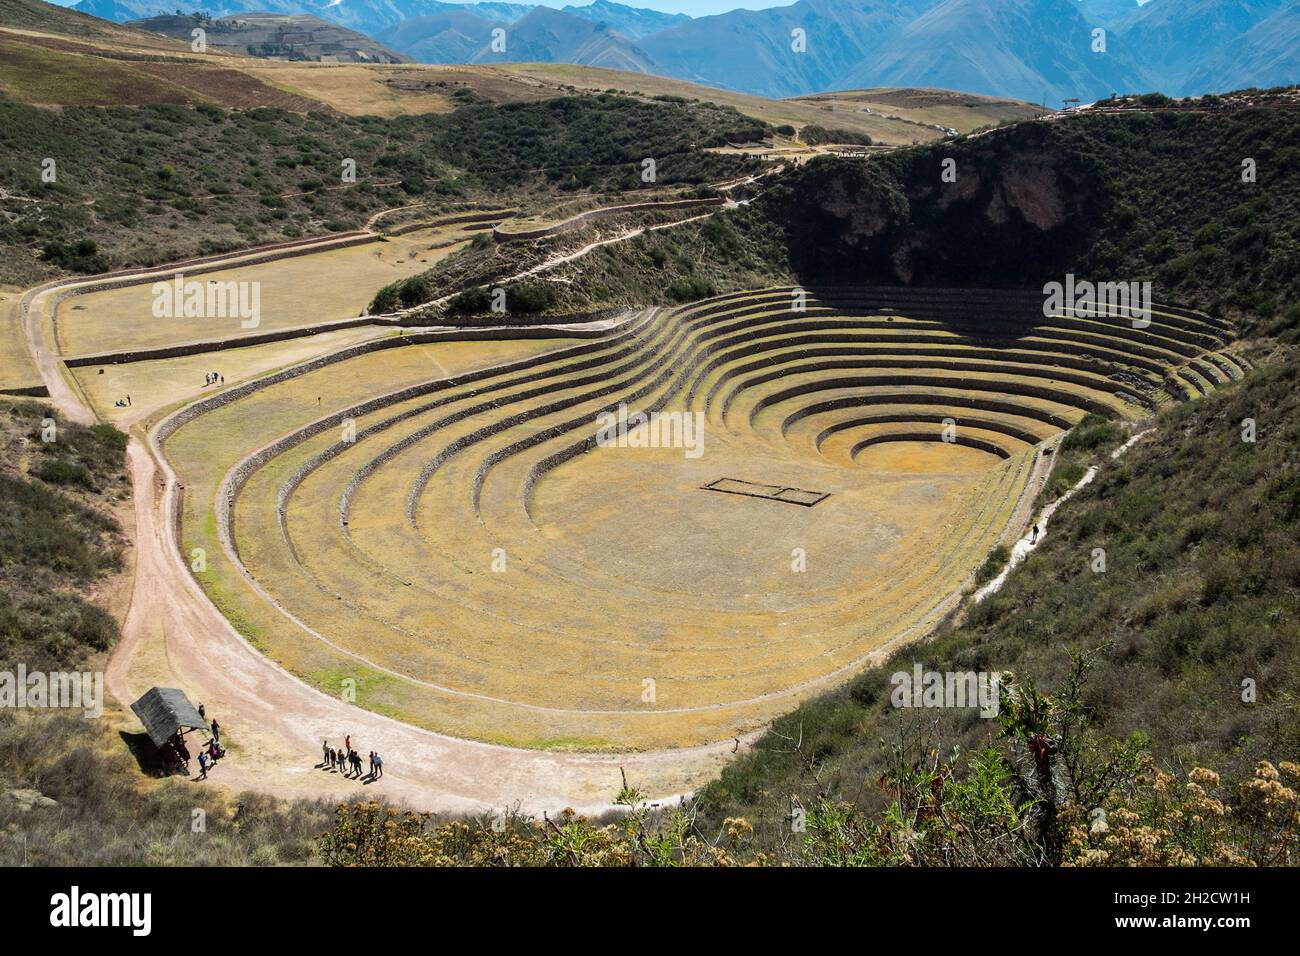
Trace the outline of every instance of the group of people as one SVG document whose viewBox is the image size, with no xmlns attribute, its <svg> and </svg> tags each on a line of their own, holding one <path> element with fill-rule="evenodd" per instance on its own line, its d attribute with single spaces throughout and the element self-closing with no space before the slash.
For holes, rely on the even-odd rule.
<svg viewBox="0 0 1300 956">
<path fill-rule="evenodd" d="M 356 779 L 375 780 L 383 776 L 383 761 L 381 755 L 374 751 L 370 751 L 368 756 L 369 772 L 363 777 L 363 761 L 361 756 L 352 746 L 350 735 L 347 735 L 342 747 L 332 747 L 326 739 L 322 743 L 322 768 L 331 771 L 335 771 Z"/>
<path fill-rule="evenodd" d="M 219 759 L 225 755 L 225 751 L 216 738 L 212 738 L 208 743 L 207 747 L 199 753 L 198 760 L 200 768 L 200 773 L 197 779 L 206 779 L 208 771 Z"/>
<path fill-rule="evenodd" d="M 178 729 L 162 748 L 163 761 L 167 766 L 167 772 L 178 772 L 182 770 L 188 775 L 190 771 L 189 765 L 192 755 L 184 739 L 184 732 Z M 220 742 L 221 725 L 214 718 L 209 726 L 210 738 L 198 752 L 199 773 L 195 780 L 205 780 L 209 769 L 227 753 Z M 204 705 L 200 704 L 198 710 L 199 716 L 206 720 Z"/>
<path fill-rule="evenodd" d="M 200 773 L 196 779 L 206 779 L 208 771 L 221 757 L 225 756 L 225 751 L 220 742 L 220 724 L 214 717 L 209 726 L 211 737 L 204 749 L 200 751 L 198 758 Z M 200 703 L 198 709 L 199 716 L 206 720 L 205 704 Z"/>
<path fill-rule="evenodd" d="M 215 371 L 213 371 L 206 374 L 205 379 L 205 386 L 216 384 L 220 384 L 224 385 L 224 376 Z"/>
</svg>

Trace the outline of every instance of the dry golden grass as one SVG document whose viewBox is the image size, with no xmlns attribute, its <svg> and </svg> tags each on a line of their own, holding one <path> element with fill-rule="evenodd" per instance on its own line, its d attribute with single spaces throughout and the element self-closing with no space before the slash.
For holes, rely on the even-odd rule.
<svg viewBox="0 0 1300 956">
<path fill-rule="evenodd" d="M 399 331 L 387 327 L 363 326 L 266 344 L 173 358 L 113 365 L 81 367 L 70 371 L 98 417 L 124 428 L 160 409 L 200 398 L 224 388 L 220 385 L 205 385 L 205 376 L 214 369 L 226 378 L 224 387 L 232 387 L 249 380 L 345 347 L 375 338 L 398 335 Z M 114 403 L 130 395 L 131 406 L 123 408 Z"/>
<path fill-rule="evenodd" d="M 353 115 L 393 116 L 449 112 L 452 108 L 449 89 L 436 86 L 438 78 L 424 68 L 390 65 L 293 63 L 286 62 L 244 60 L 240 65 L 245 72 L 273 87 L 320 102 L 342 113 Z"/>
<path fill-rule="evenodd" d="M 654 748 L 712 741 L 761 724 L 891 640 L 918 632 L 1004 533 L 1032 469 L 1034 445 L 1005 438 L 1011 458 L 923 441 L 867 453 L 866 465 L 819 456 L 803 434 L 781 435 L 782 409 L 723 422 L 714 407 L 703 458 L 685 459 L 681 450 L 597 449 L 549 473 L 531 495 L 526 489 L 533 464 L 573 439 L 562 433 L 523 453 L 501 457 L 516 441 L 596 410 L 605 401 L 562 371 L 547 396 L 511 403 L 512 386 L 498 392 L 483 381 L 434 409 L 418 398 L 357 418 L 358 439 L 317 464 L 286 501 L 281 491 L 305 461 L 336 447 L 337 433 L 321 433 L 262 467 L 239 494 L 233 526 L 239 555 L 273 599 L 313 630 L 303 630 L 273 609 L 221 558 L 199 578 L 225 613 L 269 655 L 318 687 L 335 691 L 344 678 L 359 681 L 364 707 L 457 735 L 530 747 Z M 284 433 L 290 417 L 318 417 L 357 399 L 361 364 L 337 384 L 287 383 L 187 424 L 167 445 L 186 487 L 185 545 L 215 553 L 217 483 L 239 458 Z M 701 489 L 722 476 L 830 492 L 828 501 L 810 509 Z M 495 435 L 475 437 L 475 431 L 534 403 L 578 400 Z M 355 487 L 346 535 L 336 519 L 340 501 L 365 463 L 398 444 L 402 449 Z M 439 449 L 462 448 L 442 463 L 415 502 L 415 525 L 407 522 L 405 505 L 419 476 Z M 329 404 L 303 410 L 287 395 L 324 386 Z M 663 353 L 674 325 L 653 330 L 641 362 Z M 494 460 L 476 508 L 470 494 L 484 462 Z M 795 548 L 805 550 L 813 574 L 795 572 L 790 562 Z M 507 572 L 490 573 L 496 547 L 506 551 Z M 656 700 L 642 699 L 646 677 L 656 681 Z M 364 430 L 392 416 L 393 426 L 371 436 Z M 421 431 L 446 418 L 428 438 Z"/>
<path fill-rule="evenodd" d="M 254 265 L 237 267 L 185 277 L 204 286 L 211 282 L 260 283 L 260 322 L 255 328 L 242 328 L 240 318 L 156 318 L 153 314 L 153 282 L 85 294 L 63 301 L 57 309 L 57 342 L 62 354 L 79 355 L 134 348 L 149 348 L 184 342 L 244 337 L 279 329 L 302 327 L 357 317 L 383 285 L 424 271 L 468 242 L 472 235 L 460 224 L 412 231 L 389 239 Z"/>
<path fill-rule="evenodd" d="M 1000 124 L 1033 117 L 1044 110 L 1040 106 L 1015 100 L 943 90 L 879 88 L 820 94 L 797 98 L 794 102 L 805 104 L 823 113 L 828 118 L 821 125 L 844 128 L 850 117 L 862 116 L 865 110 L 878 117 L 897 116 L 904 120 L 927 125 L 936 124 L 965 133 L 989 124 Z"/>
<path fill-rule="evenodd" d="M 32 387 L 41 385 L 40 376 L 26 346 L 25 336 L 18 319 L 21 291 L 0 285 L 0 391 Z"/>
</svg>

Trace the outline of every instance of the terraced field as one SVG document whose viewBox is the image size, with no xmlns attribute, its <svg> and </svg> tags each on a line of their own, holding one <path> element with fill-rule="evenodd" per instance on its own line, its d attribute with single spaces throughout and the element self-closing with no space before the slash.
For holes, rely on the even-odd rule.
<svg viewBox="0 0 1300 956">
<path fill-rule="evenodd" d="M 152 432 L 185 487 L 178 533 L 200 583 L 230 620 L 265 653 L 311 684 L 384 714 L 458 736 L 528 747 L 630 750 L 683 746 L 718 740 L 755 728 L 899 641 L 917 637 L 947 610 L 996 542 L 1019 532 L 1057 435 L 1089 412 L 1128 420 L 1241 375 L 1230 326 L 1195 312 L 1159 307 L 1147 329 L 1110 316 L 1043 318 L 1038 294 L 952 290 L 814 289 L 800 311 L 790 289 L 763 290 L 637 313 L 597 340 L 527 340 L 493 329 L 499 339 L 350 351 L 229 390 L 165 418 Z M 650 425 L 632 429 L 614 444 L 597 439 L 604 419 L 620 409 L 683 414 L 702 424 L 702 441 L 652 442 Z M 662 438 L 700 437 L 681 429 Z"/>
<path fill-rule="evenodd" d="M 157 317 L 154 312 L 156 278 L 85 292 L 55 305 L 52 339 L 61 354 L 71 356 L 167 347 L 182 343 L 256 336 L 278 331 L 358 318 L 379 286 L 420 273 L 467 244 L 478 231 L 501 217 L 490 212 L 473 221 L 455 222 L 418 229 L 380 240 L 359 234 L 358 243 L 255 264 L 217 270 L 194 269 L 180 274 L 206 291 L 208 284 L 245 283 L 249 302 L 255 286 L 259 311 L 255 322 L 231 311 L 230 317 Z M 318 303 L 304 311 L 303 301 Z"/>
</svg>

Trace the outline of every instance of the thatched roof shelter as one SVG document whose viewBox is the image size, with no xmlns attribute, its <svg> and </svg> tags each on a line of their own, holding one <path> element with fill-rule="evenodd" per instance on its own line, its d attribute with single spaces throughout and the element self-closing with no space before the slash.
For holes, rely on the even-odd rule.
<svg viewBox="0 0 1300 956">
<path fill-rule="evenodd" d="M 208 725 L 182 691 L 172 688 L 153 687 L 130 707 L 143 724 L 148 735 L 155 745 L 161 747 L 176 733 L 196 729 L 208 730 Z"/>
</svg>

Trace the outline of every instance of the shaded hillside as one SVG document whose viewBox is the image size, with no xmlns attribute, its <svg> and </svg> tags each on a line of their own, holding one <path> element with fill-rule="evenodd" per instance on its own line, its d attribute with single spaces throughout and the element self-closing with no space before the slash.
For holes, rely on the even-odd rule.
<svg viewBox="0 0 1300 956">
<path fill-rule="evenodd" d="M 904 0 L 900 4 L 883 0 L 800 0 L 792 5 L 754 11 L 742 10 L 696 19 L 643 39 L 641 45 L 667 75 L 707 85 L 777 97 L 856 85 L 842 80 L 852 69 L 871 60 L 884 44 L 901 33 L 908 22 L 928 6 L 928 0 Z M 800 53 L 792 47 L 792 30 L 803 30 L 807 47 Z M 857 85 L 886 85 L 875 82 Z"/>
<path fill-rule="evenodd" d="M 807 281 L 865 280 L 884 284 L 1038 286 L 1070 273 L 1100 281 L 1153 281 L 1155 298 L 1191 302 L 1214 312 L 1269 319 L 1300 298 L 1300 115 L 1288 109 L 1245 109 L 1220 113 L 1164 112 L 1117 115 L 1084 114 L 1052 123 L 1024 123 L 981 136 L 890 154 L 867 163 L 823 158 L 790 173 L 760 201 L 760 207 L 784 230 L 794 269 Z M 1257 182 L 1242 182 L 1243 157 L 1255 160 Z M 944 159 L 955 160 L 956 182 L 941 181 Z"/>
<path fill-rule="evenodd" d="M 1184 85 L 1184 89 L 1224 91 L 1253 86 L 1265 87 L 1295 83 L 1300 75 L 1300 2 L 1291 0 L 1282 10 L 1261 21 L 1210 57 L 1193 64 Z"/>
<path fill-rule="evenodd" d="M 1092 25 L 1098 25 L 1110 29 L 1118 27 L 1129 17 L 1135 14 L 1140 9 L 1137 0 L 1075 0 L 1085 19 Z"/>
<path fill-rule="evenodd" d="M 468 63 L 483 46 L 491 34 L 492 22 L 466 10 L 452 10 L 402 20 L 377 32 L 375 37 L 423 63 Z"/>
<path fill-rule="evenodd" d="M 607 0 L 597 0 L 584 6 L 566 5 L 562 12 L 598 23 L 603 23 L 630 39 L 634 40 L 691 20 L 690 16 L 678 13 L 664 13 L 656 10 L 634 7 Z"/>
<path fill-rule="evenodd" d="M 1300 78 L 1293 70 L 1285 77 L 1258 74 L 1237 58 L 1243 51 L 1241 44 L 1255 26 L 1280 14 L 1270 30 L 1278 30 L 1285 23 L 1300 24 L 1300 7 L 1291 0 L 1152 0 L 1136 12 L 1129 15 L 1119 27 L 1125 41 L 1141 51 L 1149 75 L 1159 80 L 1157 87 L 1168 95 L 1194 95 L 1245 87 L 1296 83 Z M 1212 63 L 1221 58 L 1220 69 L 1212 71 Z M 1248 43 L 1252 46 L 1258 43 L 1258 35 Z M 1234 82 L 1243 76 L 1250 76 L 1245 82 Z"/>
</svg>

